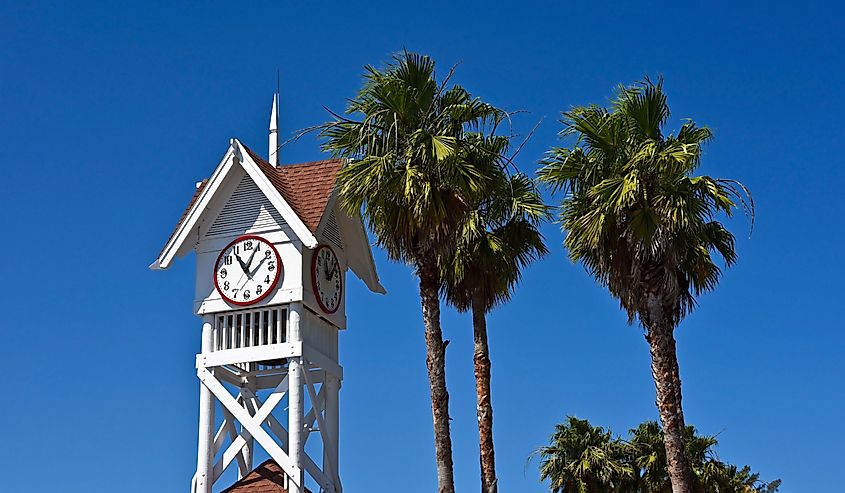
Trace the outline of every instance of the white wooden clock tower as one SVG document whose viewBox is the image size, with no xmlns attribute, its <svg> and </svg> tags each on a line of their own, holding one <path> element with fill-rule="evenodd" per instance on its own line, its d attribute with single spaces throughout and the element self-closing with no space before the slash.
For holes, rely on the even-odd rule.
<svg viewBox="0 0 845 493">
<path fill-rule="evenodd" d="M 201 351 L 195 359 L 200 385 L 199 433 L 197 469 L 192 482 L 192 493 L 211 493 L 215 482 L 234 461 L 241 479 L 252 471 L 256 443 L 264 448 L 280 478 L 275 484 L 282 491 L 304 493 L 308 480 L 327 493 L 341 493 L 338 459 L 338 397 L 343 374 L 338 358 L 338 331 L 346 328 L 345 303 L 347 270 L 351 270 L 374 292 L 385 293 L 379 281 L 361 218 L 348 215 L 336 204 L 335 180 L 342 163 L 339 159 L 289 165 L 278 164 L 278 99 L 274 97 L 270 126 L 269 161 L 264 160 L 234 138 L 209 179 L 198 183 L 192 200 L 151 269 L 167 269 L 175 258 L 195 251 L 197 271 L 194 310 L 202 319 Z"/>
</svg>

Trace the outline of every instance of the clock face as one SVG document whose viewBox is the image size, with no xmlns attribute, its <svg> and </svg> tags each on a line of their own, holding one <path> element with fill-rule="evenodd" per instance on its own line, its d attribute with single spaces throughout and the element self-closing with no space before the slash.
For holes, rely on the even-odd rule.
<svg viewBox="0 0 845 493">
<path fill-rule="evenodd" d="M 328 245 L 320 245 L 315 250 L 312 256 L 312 284 L 317 301 L 324 312 L 329 313 L 335 313 L 341 304 L 343 284 L 343 278 L 339 261 L 333 250 Z"/>
<path fill-rule="evenodd" d="M 218 291 L 225 300 L 232 304 L 239 305 L 251 305 L 268 296 L 275 287 L 282 275 L 282 269 L 281 258 L 273 245 L 263 238 L 253 235 L 246 235 L 236 239 L 221 251 L 216 264 L 214 274 L 215 285 Z"/>
</svg>

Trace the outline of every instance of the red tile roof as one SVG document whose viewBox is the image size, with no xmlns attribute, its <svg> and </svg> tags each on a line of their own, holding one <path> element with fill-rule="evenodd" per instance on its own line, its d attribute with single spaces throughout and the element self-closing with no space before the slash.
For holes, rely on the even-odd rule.
<svg viewBox="0 0 845 493">
<path fill-rule="evenodd" d="M 284 472 L 276 462 L 271 459 L 266 461 L 258 466 L 251 472 L 221 493 L 288 493 L 287 489 L 283 487 L 284 483 Z"/>
<path fill-rule="evenodd" d="M 247 152 L 285 200 L 292 208 L 312 233 L 316 232 L 335 185 L 335 181 L 343 163 L 342 159 L 333 159 L 286 165 L 274 167 L 257 155 L 250 149 L 244 145 Z"/>
</svg>

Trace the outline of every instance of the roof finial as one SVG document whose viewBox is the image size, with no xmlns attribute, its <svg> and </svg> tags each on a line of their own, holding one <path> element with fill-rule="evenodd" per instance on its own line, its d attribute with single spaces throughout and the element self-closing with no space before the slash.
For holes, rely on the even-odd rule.
<svg viewBox="0 0 845 493">
<path fill-rule="evenodd" d="M 280 146 L 279 142 L 278 125 L 279 99 L 279 94 L 278 93 L 274 94 L 269 127 L 269 144 L 268 157 L 269 163 L 275 167 L 279 165 L 279 150 Z"/>
</svg>

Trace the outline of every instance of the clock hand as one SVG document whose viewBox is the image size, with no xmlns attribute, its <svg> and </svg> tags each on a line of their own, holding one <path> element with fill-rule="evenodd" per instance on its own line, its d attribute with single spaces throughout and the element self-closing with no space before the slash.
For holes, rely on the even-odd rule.
<svg viewBox="0 0 845 493">
<path fill-rule="evenodd" d="M 256 253 L 257 253 L 258 249 L 259 248 L 255 248 L 248 261 L 246 264 L 247 271 L 251 265 Z M 247 273 L 250 279 L 252 278 L 251 274 Z"/>
<path fill-rule="evenodd" d="M 247 274 L 249 277 L 251 279 L 259 269 L 264 262 L 265 262 L 267 258 L 265 255 L 260 261 L 253 270 L 252 270 Z"/>
<path fill-rule="evenodd" d="M 243 272 L 243 273 L 247 273 L 248 269 L 248 268 L 241 258 L 240 258 L 238 254 L 234 254 L 234 255 L 238 262 Z"/>
<path fill-rule="evenodd" d="M 336 260 L 333 267 L 331 271 L 328 275 L 327 280 L 331 280 L 333 277 L 335 272 L 339 267 L 339 261 Z"/>
</svg>

